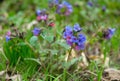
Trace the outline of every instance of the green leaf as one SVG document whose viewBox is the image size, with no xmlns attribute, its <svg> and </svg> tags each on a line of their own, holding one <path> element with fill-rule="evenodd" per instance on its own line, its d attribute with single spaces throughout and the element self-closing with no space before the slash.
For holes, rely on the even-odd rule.
<svg viewBox="0 0 120 81">
<path fill-rule="evenodd" d="M 41 63 L 38 59 L 30 58 L 24 58 L 24 60 L 34 61 L 35 62 L 39 64 L 40 66 L 41 64 Z"/>
<path fill-rule="evenodd" d="M 27 44 L 25 42 L 21 42 L 17 44 L 20 46 L 25 46 Z"/>
<path fill-rule="evenodd" d="M 42 34 L 41 35 L 42 38 L 50 43 L 54 40 L 54 36 L 51 34 L 49 35 L 46 33 Z"/>
<path fill-rule="evenodd" d="M 78 57 L 80 58 L 75 58 L 68 62 L 63 63 L 63 66 L 68 69 L 68 68 L 77 62 L 82 60 L 82 57 Z"/>
<path fill-rule="evenodd" d="M 53 55 L 58 53 L 58 50 L 57 50 L 53 49 L 55 50 L 50 50 L 51 54 L 53 54 Z"/>
<path fill-rule="evenodd" d="M 37 45 L 38 37 L 36 36 L 32 36 L 30 39 L 30 43 L 32 46 L 36 46 Z"/>
<path fill-rule="evenodd" d="M 70 47 L 65 41 L 61 40 L 60 42 L 60 40 L 55 42 L 58 44 L 59 44 L 59 45 L 67 50 L 71 48 Z"/>
</svg>

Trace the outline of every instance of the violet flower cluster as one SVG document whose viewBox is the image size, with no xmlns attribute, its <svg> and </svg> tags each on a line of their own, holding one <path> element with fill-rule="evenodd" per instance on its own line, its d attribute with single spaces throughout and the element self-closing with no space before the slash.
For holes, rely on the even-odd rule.
<svg viewBox="0 0 120 81">
<path fill-rule="evenodd" d="M 96 3 L 91 2 L 93 1 L 88 1 L 87 4 L 90 8 L 91 7 L 95 6 Z M 107 11 L 106 10 L 106 6 L 104 4 L 101 9 L 102 9 L 103 12 Z M 97 7 L 97 6 L 96 5 L 96 7 Z"/>
<path fill-rule="evenodd" d="M 66 26 L 64 31 L 63 34 L 63 38 L 66 40 L 67 44 L 71 46 L 72 47 L 73 47 L 77 50 L 83 50 L 85 48 L 86 36 L 83 34 L 79 32 L 83 29 L 78 25 L 80 24 L 75 24 L 74 27 L 68 26 Z"/>
<path fill-rule="evenodd" d="M 6 42 L 8 42 L 11 38 L 11 33 L 12 32 L 8 31 L 5 37 L 6 38 Z"/>
<path fill-rule="evenodd" d="M 47 14 L 45 9 L 41 10 L 37 10 L 36 13 L 38 22 L 39 21 L 44 20 L 45 22 L 48 18 L 48 14 Z"/>
<path fill-rule="evenodd" d="M 58 5 L 59 4 L 59 0 L 49 0 L 49 4 L 53 6 L 54 5 Z"/>
<path fill-rule="evenodd" d="M 90 1 L 87 2 L 88 6 L 92 7 L 93 5 L 94 4 Z"/>
<path fill-rule="evenodd" d="M 105 12 L 106 10 L 106 6 L 102 6 L 102 11 Z"/>
<path fill-rule="evenodd" d="M 48 15 L 45 9 L 41 10 L 37 10 L 36 13 L 37 17 L 37 21 L 45 21 L 47 26 L 52 27 L 56 26 L 55 25 L 55 23 L 50 21 L 50 18 L 49 20 Z"/>
<path fill-rule="evenodd" d="M 66 1 L 62 1 L 61 4 L 59 0 L 51 0 L 50 3 L 51 5 L 51 3 L 55 5 L 56 5 L 56 13 L 66 15 L 66 16 L 71 14 L 73 12 L 73 8 L 71 4 Z"/>
</svg>

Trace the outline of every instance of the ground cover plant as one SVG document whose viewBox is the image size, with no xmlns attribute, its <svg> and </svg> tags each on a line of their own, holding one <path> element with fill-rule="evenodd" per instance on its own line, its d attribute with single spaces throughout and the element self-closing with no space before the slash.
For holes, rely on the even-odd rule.
<svg viewBox="0 0 120 81">
<path fill-rule="evenodd" d="M 120 81 L 120 65 L 119 67 L 120 61 L 120 30 L 120 1 L 118 0 L 1 0 L 0 3 L 0 44 L 0 81 L 59 81 Z"/>
</svg>

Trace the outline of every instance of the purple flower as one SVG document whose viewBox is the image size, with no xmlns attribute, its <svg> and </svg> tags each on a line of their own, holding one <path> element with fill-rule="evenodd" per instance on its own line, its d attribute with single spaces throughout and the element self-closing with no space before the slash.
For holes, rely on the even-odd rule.
<svg viewBox="0 0 120 81">
<path fill-rule="evenodd" d="M 41 18 L 41 20 L 47 20 L 48 16 L 46 15 L 42 15 Z"/>
<path fill-rule="evenodd" d="M 51 3 L 55 5 L 58 5 L 59 4 L 59 0 L 49 0 L 50 5 Z"/>
<path fill-rule="evenodd" d="M 72 46 L 73 42 L 72 41 L 72 36 L 67 36 L 66 41 L 68 45 Z"/>
<path fill-rule="evenodd" d="M 76 50 L 83 50 L 85 48 L 86 36 L 83 34 L 79 34 L 78 36 L 78 40 L 75 47 Z"/>
<path fill-rule="evenodd" d="M 73 42 L 72 42 L 68 40 L 66 40 L 67 44 L 71 46 L 72 46 Z"/>
<path fill-rule="evenodd" d="M 54 2 L 54 4 L 59 4 L 59 0 L 53 0 Z"/>
<path fill-rule="evenodd" d="M 33 32 L 33 35 L 38 36 L 40 34 L 41 30 L 38 28 L 34 28 L 32 32 Z"/>
<path fill-rule="evenodd" d="M 48 18 L 48 16 L 45 9 L 41 10 L 38 10 L 36 11 L 37 17 L 38 22 L 39 21 L 44 20 L 45 22 Z"/>
<path fill-rule="evenodd" d="M 114 34 L 116 29 L 114 28 L 109 28 L 105 33 L 104 35 L 106 39 L 110 39 Z"/>
<path fill-rule="evenodd" d="M 67 44 L 71 46 L 75 43 L 77 43 L 78 40 L 77 39 L 75 36 L 68 36 L 66 39 Z"/>
<path fill-rule="evenodd" d="M 74 31 L 77 32 L 81 31 L 83 29 L 79 27 L 81 26 L 77 23 L 77 24 L 74 25 Z"/>
<path fill-rule="evenodd" d="M 67 44 L 71 46 L 73 43 L 73 28 L 69 26 L 66 26 L 64 31 L 63 34 L 63 38 L 66 39 Z"/>
<path fill-rule="evenodd" d="M 75 48 L 77 50 L 84 50 L 85 48 L 85 44 L 83 43 L 84 44 L 76 45 Z"/>
<path fill-rule="evenodd" d="M 63 38 L 67 39 L 65 38 L 70 37 L 73 35 L 73 31 L 72 27 L 68 26 L 67 25 L 63 33 Z"/>
<path fill-rule="evenodd" d="M 10 36 L 6 35 L 6 42 L 7 42 L 12 38 Z"/>
<path fill-rule="evenodd" d="M 62 4 L 59 4 L 56 11 L 58 14 L 70 15 L 73 11 L 72 5 L 69 3 L 65 1 L 63 1 Z"/>
<path fill-rule="evenodd" d="M 114 34 L 116 29 L 114 28 L 109 28 L 108 30 L 111 35 L 113 35 Z"/>
<path fill-rule="evenodd" d="M 70 26 L 66 26 L 65 31 L 68 32 L 72 32 L 73 30 L 74 29 Z"/>
<path fill-rule="evenodd" d="M 48 15 L 39 15 L 41 16 L 37 16 L 37 20 L 39 21 L 44 20 L 45 22 L 48 18 Z"/>
<path fill-rule="evenodd" d="M 6 42 L 7 42 L 11 39 L 10 35 L 11 37 L 11 33 L 12 32 L 8 31 L 5 37 L 6 38 Z"/>
<path fill-rule="evenodd" d="M 106 11 L 106 6 L 102 6 L 102 11 Z"/>
<path fill-rule="evenodd" d="M 93 5 L 94 4 L 90 1 L 88 1 L 87 5 L 88 3 L 88 6 L 92 7 Z"/>
<path fill-rule="evenodd" d="M 77 43 L 78 41 L 77 37 L 73 36 L 72 35 L 71 39 L 73 43 Z"/>
<path fill-rule="evenodd" d="M 83 34 L 79 34 L 78 36 L 78 40 L 77 44 L 80 45 L 86 42 L 86 36 Z"/>
<path fill-rule="evenodd" d="M 72 5 L 69 3 L 65 1 L 64 0 L 62 4 L 65 6 L 66 6 L 67 10 L 66 9 L 65 15 L 70 15 L 73 11 Z"/>
<path fill-rule="evenodd" d="M 63 38 L 66 39 L 68 37 L 72 36 L 72 33 L 67 32 L 63 32 Z"/>
<path fill-rule="evenodd" d="M 37 17 L 39 15 L 41 15 L 41 10 L 36 10 Z"/>
</svg>

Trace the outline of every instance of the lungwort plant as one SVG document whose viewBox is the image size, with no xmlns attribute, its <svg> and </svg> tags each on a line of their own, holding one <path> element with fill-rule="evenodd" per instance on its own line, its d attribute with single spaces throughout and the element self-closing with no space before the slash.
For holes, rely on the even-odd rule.
<svg viewBox="0 0 120 81">
<path fill-rule="evenodd" d="M 37 57 L 37 55 L 34 51 L 34 50 L 25 38 L 25 33 L 23 32 L 19 32 L 18 29 L 14 28 L 16 29 L 10 30 L 12 31 L 7 32 L 6 37 L 6 43 L 5 41 L 3 46 L 4 52 L 7 58 L 10 65 L 11 66 L 15 66 L 18 61 L 19 61 L 19 64 L 23 63 L 28 64 L 25 66 L 29 65 L 30 67 L 31 63 L 33 65 L 36 63 L 29 61 L 31 62 L 24 60 L 27 58 L 33 58 L 33 59 Z"/>
</svg>

